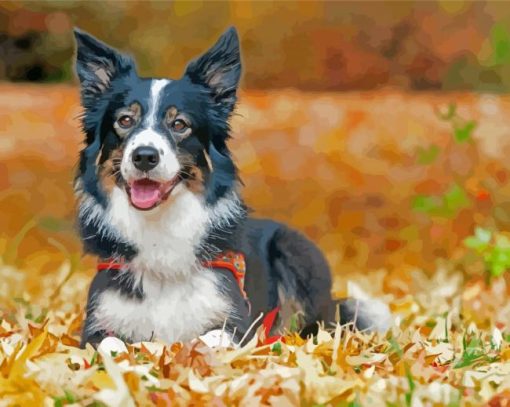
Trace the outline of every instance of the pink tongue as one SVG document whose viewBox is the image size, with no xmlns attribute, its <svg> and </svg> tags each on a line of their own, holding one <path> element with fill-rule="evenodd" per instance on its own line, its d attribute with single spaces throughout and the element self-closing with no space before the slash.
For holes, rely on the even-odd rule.
<svg viewBox="0 0 510 407">
<path fill-rule="evenodd" d="M 138 180 L 131 184 L 130 191 L 131 200 L 134 206 L 143 209 L 148 209 L 152 207 L 159 201 L 161 197 L 160 184 L 156 182 L 149 180 Z"/>
</svg>

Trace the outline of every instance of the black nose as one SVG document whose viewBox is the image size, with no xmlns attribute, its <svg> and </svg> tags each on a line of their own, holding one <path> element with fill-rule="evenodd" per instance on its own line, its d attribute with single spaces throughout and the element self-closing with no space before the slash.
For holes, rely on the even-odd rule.
<svg viewBox="0 0 510 407">
<path fill-rule="evenodd" d="M 132 154 L 132 160 L 136 168 L 142 171 L 149 171 L 153 169 L 158 165 L 159 161 L 159 156 L 158 152 L 155 148 L 147 146 L 142 146 L 135 149 Z"/>
</svg>

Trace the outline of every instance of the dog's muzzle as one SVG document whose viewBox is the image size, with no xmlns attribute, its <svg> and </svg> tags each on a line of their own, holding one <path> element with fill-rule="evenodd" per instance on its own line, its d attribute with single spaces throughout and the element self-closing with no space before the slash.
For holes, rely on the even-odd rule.
<svg viewBox="0 0 510 407">
<path fill-rule="evenodd" d="M 155 168 L 159 163 L 160 159 L 158 151 L 154 147 L 146 146 L 140 146 L 133 151 L 132 156 L 133 165 L 140 171 L 147 172 Z"/>
<path fill-rule="evenodd" d="M 180 181 L 180 164 L 175 153 L 163 136 L 148 128 L 135 135 L 126 148 L 124 154 L 121 165 L 121 173 L 126 182 L 125 188 L 131 203 L 135 208 L 142 210 L 151 210 L 167 199 L 175 187 Z"/>
</svg>

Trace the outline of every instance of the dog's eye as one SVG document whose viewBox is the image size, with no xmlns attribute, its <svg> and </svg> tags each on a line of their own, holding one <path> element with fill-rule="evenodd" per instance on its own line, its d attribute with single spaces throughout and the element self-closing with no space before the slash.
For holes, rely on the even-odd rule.
<svg viewBox="0 0 510 407">
<path fill-rule="evenodd" d="M 134 124 L 134 120 L 131 116 L 125 115 L 119 118 L 117 122 L 118 122 L 119 126 L 124 129 L 127 129 L 131 128 Z"/>
<path fill-rule="evenodd" d="M 188 128 L 188 126 L 183 120 L 179 119 L 176 119 L 172 124 L 172 129 L 179 132 L 183 131 Z"/>
</svg>

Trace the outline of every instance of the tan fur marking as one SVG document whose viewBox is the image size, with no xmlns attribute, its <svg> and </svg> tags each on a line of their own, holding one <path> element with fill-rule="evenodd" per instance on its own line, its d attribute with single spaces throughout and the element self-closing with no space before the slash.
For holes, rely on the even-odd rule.
<svg viewBox="0 0 510 407">
<path fill-rule="evenodd" d="M 196 193 L 202 193 L 204 190 L 204 177 L 202 172 L 200 168 L 196 166 L 186 167 L 186 172 L 191 176 L 185 180 L 185 185 L 191 192 Z"/>
<path fill-rule="evenodd" d="M 194 193 L 201 193 L 205 190 L 204 183 L 204 175 L 202 171 L 196 164 L 193 158 L 190 154 L 183 151 L 179 151 L 177 155 L 182 171 L 186 175 L 183 178 L 183 182 L 188 190 Z"/>
<path fill-rule="evenodd" d="M 122 138 L 128 135 L 135 126 L 129 129 L 125 129 L 119 126 L 117 120 L 123 116 L 129 116 L 133 118 L 136 124 L 140 123 L 141 117 L 141 106 L 135 102 L 129 106 L 122 108 L 118 109 L 115 113 L 115 121 L 113 126 L 117 134 Z"/>
<path fill-rule="evenodd" d="M 172 123 L 177 119 L 180 119 L 187 123 L 190 122 L 185 115 L 179 113 L 175 107 L 171 107 L 166 111 L 165 122 L 167 127 L 171 130 Z M 172 132 L 177 141 L 181 141 L 187 137 L 192 133 L 192 129 L 188 127 L 186 130 L 180 133 Z"/>
<path fill-rule="evenodd" d="M 110 156 L 101 166 L 98 177 L 101 184 L 105 192 L 110 193 L 117 184 L 117 179 L 116 175 L 120 170 L 120 165 L 122 158 L 123 152 L 123 148 L 119 147 L 111 152 Z"/>
<path fill-rule="evenodd" d="M 177 110 L 175 107 L 171 107 L 167 110 L 165 119 L 167 124 L 168 125 L 169 125 L 174 121 L 177 116 Z"/>
<path fill-rule="evenodd" d="M 204 148 L 203 153 L 204 151 L 204 156 L 208 166 L 210 172 L 211 171 L 212 173 L 213 169 L 212 164 L 209 154 Z"/>
</svg>

